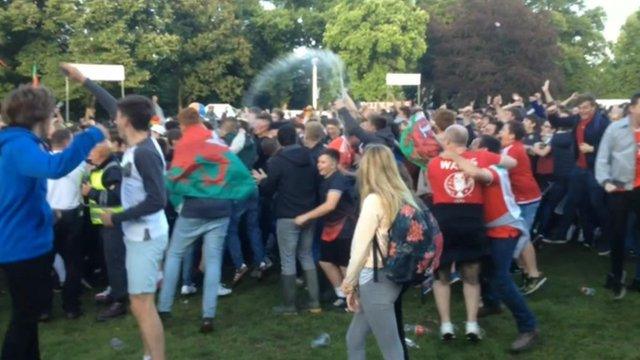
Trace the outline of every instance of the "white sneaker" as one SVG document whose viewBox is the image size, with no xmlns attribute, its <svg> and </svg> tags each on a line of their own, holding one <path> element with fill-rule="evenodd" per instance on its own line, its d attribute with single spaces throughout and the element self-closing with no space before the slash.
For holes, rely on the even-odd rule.
<svg viewBox="0 0 640 360">
<path fill-rule="evenodd" d="M 229 295 L 232 293 L 232 290 L 228 288 L 227 288 L 221 284 L 220 284 L 218 288 L 218 296 L 221 297 Z"/>
<path fill-rule="evenodd" d="M 181 289 L 181 295 L 191 295 L 196 293 L 197 292 L 197 288 L 193 285 L 183 285 Z"/>
<path fill-rule="evenodd" d="M 482 339 L 483 336 L 482 331 L 477 322 L 467 322 L 465 326 L 465 332 L 466 336 L 469 341 L 476 342 Z"/>
<path fill-rule="evenodd" d="M 449 341 L 450 340 L 455 339 L 455 337 L 454 328 L 452 323 L 448 322 L 449 323 L 442 323 L 440 327 L 441 340 L 445 341 Z"/>
<path fill-rule="evenodd" d="M 110 296 L 111 292 L 111 287 L 107 287 L 106 289 L 101 292 L 96 294 L 94 298 L 95 298 L 95 301 L 104 301 Z"/>
</svg>

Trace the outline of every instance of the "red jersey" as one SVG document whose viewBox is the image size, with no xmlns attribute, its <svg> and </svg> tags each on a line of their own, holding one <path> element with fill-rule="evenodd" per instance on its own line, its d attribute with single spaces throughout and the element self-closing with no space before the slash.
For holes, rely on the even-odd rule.
<svg viewBox="0 0 640 360">
<path fill-rule="evenodd" d="M 579 145 L 585 142 L 585 129 L 593 119 L 585 120 L 581 119 L 576 129 L 576 143 L 578 146 L 578 150 L 577 166 L 583 169 L 587 169 L 588 167 L 585 154 L 579 150 Z"/>
<path fill-rule="evenodd" d="M 515 141 L 514 143 L 504 148 L 503 153 L 517 160 L 517 166 L 509 171 L 509 175 L 512 189 L 517 203 L 522 204 L 532 203 L 541 199 L 541 191 L 532 173 L 530 159 L 521 141 Z"/>
<path fill-rule="evenodd" d="M 635 130 L 635 138 L 637 146 L 636 151 L 636 176 L 634 184 L 634 188 L 640 187 L 640 130 Z"/>
<path fill-rule="evenodd" d="M 509 225 L 491 226 L 491 223 L 505 217 L 510 216 L 514 219 L 520 218 L 520 210 L 516 202 L 511 188 L 507 171 L 502 168 L 491 167 L 487 169 L 492 173 L 493 177 L 492 182 L 484 187 L 484 202 L 483 206 L 485 223 L 487 224 L 487 237 L 502 239 L 511 238 L 515 238 L 519 236 L 521 232 L 518 228 Z"/>
<path fill-rule="evenodd" d="M 438 156 L 429 163 L 427 173 L 429 182 L 432 188 L 434 204 L 482 204 L 484 200 L 483 195 L 483 187 L 475 183 L 474 179 L 466 175 L 458 169 L 457 164 L 453 161 L 448 159 L 444 159 Z M 499 164 L 501 156 L 484 150 L 472 151 L 468 150 L 461 154 L 462 157 L 471 161 L 477 166 L 481 168 L 486 168 L 490 166 Z"/>
</svg>

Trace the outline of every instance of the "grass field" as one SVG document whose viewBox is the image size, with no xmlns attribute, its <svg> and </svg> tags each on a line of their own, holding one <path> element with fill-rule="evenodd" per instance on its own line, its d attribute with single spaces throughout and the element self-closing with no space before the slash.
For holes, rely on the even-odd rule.
<svg viewBox="0 0 640 360">
<path fill-rule="evenodd" d="M 507 349 L 517 332 L 512 318 L 509 312 L 482 321 L 481 326 L 486 330 L 486 338 L 480 344 L 472 344 L 460 339 L 448 344 L 442 344 L 434 333 L 415 339 L 421 349 L 411 349 L 410 354 L 413 359 L 629 359 L 640 359 L 638 343 L 640 336 L 640 293 L 630 293 L 621 301 L 612 301 L 610 293 L 601 287 L 608 267 L 608 258 L 598 257 L 593 252 L 570 245 L 547 247 L 539 251 L 540 266 L 550 279 L 544 288 L 529 298 L 529 303 L 539 320 L 542 340 L 539 346 L 530 352 L 516 356 L 508 354 Z M 328 311 L 320 315 L 302 315 L 295 317 L 273 317 L 270 308 L 278 302 L 279 297 L 276 274 L 266 280 L 260 283 L 248 278 L 236 290 L 233 295 L 220 300 L 215 332 L 205 335 L 198 333 L 201 297 L 179 298 L 174 305 L 173 318 L 165 327 L 168 359 L 346 359 L 345 333 L 350 320 L 350 314 Z M 42 357 L 46 360 L 93 359 L 142 359 L 141 347 L 135 323 L 131 316 L 105 323 L 98 323 L 94 320 L 97 310 L 87 293 L 84 306 L 86 315 L 78 321 L 64 320 L 58 305 L 55 310 L 56 320 L 40 327 Z M 432 296 L 424 306 L 420 304 L 417 291 L 409 291 L 405 296 L 405 323 L 423 323 L 437 331 L 431 322 L 437 318 Z M 464 311 L 459 284 L 454 289 L 453 307 L 454 319 L 459 328 L 463 329 Z M 0 327 L 4 332 L 8 319 L 9 298 L 6 292 L 0 295 Z M 323 331 L 331 334 L 331 344 L 328 348 L 310 349 L 310 342 Z M 368 354 L 370 359 L 381 359 L 374 338 L 368 339 Z M 578 289 L 584 285 L 594 287 L 597 291 L 594 297 L 584 296 Z M 124 341 L 124 348 L 116 351 L 110 347 L 110 340 L 115 337 Z M 632 267 L 628 265 L 628 271 L 633 274 Z"/>
</svg>

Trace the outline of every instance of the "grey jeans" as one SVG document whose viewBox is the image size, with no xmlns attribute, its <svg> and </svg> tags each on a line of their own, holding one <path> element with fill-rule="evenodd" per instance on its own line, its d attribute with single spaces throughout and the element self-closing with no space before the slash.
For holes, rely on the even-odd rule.
<svg viewBox="0 0 640 360">
<path fill-rule="evenodd" d="M 281 263 L 281 271 L 282 275 L 296 275 L 296 256 L 299 261 L 303 270 L 313 270 L 316 268 L 312 252 L 315 229 L 315 223 L 311 222 L 302 227 L 297 226 L 294 222 L 294 219 L 283 219 L 277 219 L 276 229 Z"/>
<path fill-rule="evenodd" d="M 373 333 L 385 360 L 404 360 L 404 353 L 398 329 L 394 308 L 394 304 L 401 292 L 401 287 L 388 279 L 383 270 L 378 273 L 378 283 L 372 280 L 361 286 L 359 290 L 360 312 L 355 313 L 346 336 L 349 360 L 362 360 L 366 358 L 366 338 L 369 332 Z"/>
</svg>

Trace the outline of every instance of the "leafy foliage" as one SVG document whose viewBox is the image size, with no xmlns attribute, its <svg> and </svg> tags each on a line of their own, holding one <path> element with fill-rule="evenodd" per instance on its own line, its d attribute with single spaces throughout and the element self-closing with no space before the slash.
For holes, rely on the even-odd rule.
<svg viewBox="0 0 640 360">
<path fill-rule="evenodd" d="M 415 70 L 418 60 L 427 49 L 425 34 L 428 17 L 425 12 L 400 0 L 369 0 L 367 1 L 344 1 L 335 6 L 330 12 L 324 37 L 324 42 L 327 47 L 339 54 L 345 62 L 351 85 L 351 89 L 355 97 L 366 100 L 378 100 L 386 97 L 389 91 L 385 83 L 386 72 L 407 72 Z"/>
<path fill-rule="evenodd" d="M 453 101 L 459 105 L 500 92 L 508 93 L 523 91 L 532 91 L 538 87 L 545 76 L 560 80 L 562 75 L 554 61 L 560 51 L 556 45 L 556 34 L 545 17 L 534 13 L 518 0 L 469 0 L 457 4 L 451 11 L 458 15 L 448 24 L 435 20 L 430 27 L 431 47 L 428 55 L 424 60 L 424 66 L 429 72 L 428 80 L 432 81 L 437 92 L 443 101 Z"/>
<path fill-rule="evenodd" d="M 601 7 L 587 9 L 584 0 L 526 0 L 525 3 L 536 12 L 551 19 L 552 24 L 558 33 L 558 41 L 561 51 L 558 61 L 562 68 L 566 81 L 563 92 L 584 91 L 601 92 L 600 75 L 601 69 L 600 65 L 606 58 L 607 44 L 602 33 L 606 14 Z"/>
<path fill-rule="evenodd" d="M 623 98 L 627 98 L 631 95 L 640 91 L 640 9 L 628 18 L 626 22 L 623 26 L 618 40 L 613 49 L 615 57 L 611 70 L 611 93 L 612 97 Z"/>
</svg>

